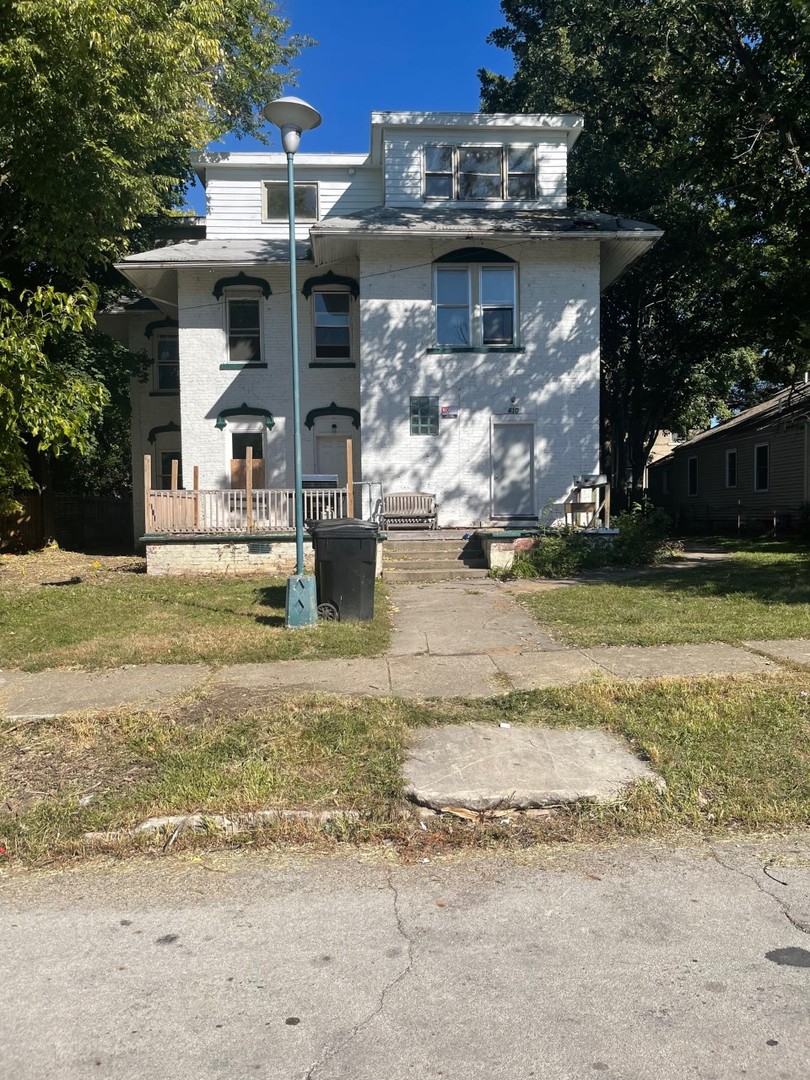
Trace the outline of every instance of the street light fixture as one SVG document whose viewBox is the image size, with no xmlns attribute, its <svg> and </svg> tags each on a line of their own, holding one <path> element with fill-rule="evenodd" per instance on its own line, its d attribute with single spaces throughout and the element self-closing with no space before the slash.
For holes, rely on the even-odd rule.
<svg viewBox="0 0 810 1080">
<path fill-rule="evenodd" d="M 317 605 L 316 584 L 313 576 L 305 574 L 303 547 L 303 497 L 300 416 L 300 382 L 299 373 L 295 218 L 294 155 L 299 147 L 302 132 L 318 127 L 322 120 L 320 113 L 301 99 L 294 97 L 284 97 L 269 103 L 262 112 L 265 118 L 280 129 L 282 145 L 287 157 L 290 281 L 290 306 L 291 328 L 293 408 L 296 557 L 296 573 L 288 578 L 286 595 L 285 626 L 290 629 L 317 624 Z"/>
</svg>

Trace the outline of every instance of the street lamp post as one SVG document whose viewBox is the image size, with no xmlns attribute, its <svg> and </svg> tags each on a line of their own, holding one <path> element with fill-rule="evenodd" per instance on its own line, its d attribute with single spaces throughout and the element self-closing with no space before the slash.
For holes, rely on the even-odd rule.
<svg viewBox="0 0 810 1080">
<path fill-rule="evenodd" d="M 297 97 L 284 97 L 270 103 L 262 110 L 265 118 L 280 129 L 282 145 L 287 157 L 290 280 L 290 302 L 292 369 L 294 454 L 296 553 L 296 573 L 288 578 L 286 596 L 285 625 L 288 629 L 315 625 L 317 621 L 317 605 L 316 584 L 313 577 L 305 573 L 303 547 L 303 506 L 302 459 L 300 421 L 300 382 L 299 373 L 295 217 L 294 156 L 299 147 L 301 134 L 320 125 L 322 117 L 313 107 Z"/>
</svg>

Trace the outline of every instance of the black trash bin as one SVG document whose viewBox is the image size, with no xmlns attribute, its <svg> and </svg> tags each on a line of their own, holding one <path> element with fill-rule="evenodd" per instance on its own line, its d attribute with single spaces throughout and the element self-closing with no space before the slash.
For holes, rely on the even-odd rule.
<svg viewBox="0 0 810 1080">
<path fill-rule="evenodd" d="M 319 617 L 347 621 L 370 620 L 374 614 L 374 591 L 376 572 L 376 554 L 379 526 L 375 523 L 353 518 L 307 521 L 307 527 L 313 539 Z"/>
</svg>

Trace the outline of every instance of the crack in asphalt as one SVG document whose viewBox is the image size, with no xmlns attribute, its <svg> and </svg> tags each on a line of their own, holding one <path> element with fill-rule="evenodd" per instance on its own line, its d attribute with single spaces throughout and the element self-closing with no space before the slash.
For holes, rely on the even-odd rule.
<svg viewBox="0 0 810 1080">
<path fill-rule="evenodd" d="M 316 1073 L 330 1061 L 345 1050 L 363 1030 L 371 1024 L 383 1011 L 390 993 L 411 971 L 414 961 L 414 949 L 413 940 L 406 931 L 399 907 L 399 893 L 392 878 L 391 869 L 387 867 L 385 871 L 387 886 L 392 895 L 394 914 L 397 932 L 407 945 L 406 962 L 402 970 L 382 987 L 376 1005 L 367 1016 L 359 1021 L 339 1044 L 328 1048 L 316 1062 L 311 1065 L 305 1075 L 304 1080 L 312 1080 Z"/>
<path fill-rule="evenodd" d="M 710 845 L 709 849 L 712 859 L 725 869 L 752 882 L 760 893 L 772 900 L 779 908 L 789 923 L 796 929 L 802 933 L 810 935 L 810 923 L 804 922 L 793 915 L 788 904 L 777 896 L 763 885 L 755 874 L 750 873 L 743 869 L 730 865 L 722 860 L 715 849 Z M 766 863 L 763 868 L 764 873 L 779 884 L 786 885 L 787 883 L 766 874 L 771 863 Z"/>
</svg>

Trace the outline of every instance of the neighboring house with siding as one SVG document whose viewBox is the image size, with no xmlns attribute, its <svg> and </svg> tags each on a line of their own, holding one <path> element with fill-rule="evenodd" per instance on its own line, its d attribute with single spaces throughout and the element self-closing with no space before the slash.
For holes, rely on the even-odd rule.
<svg viewBox="0 0 810 1080">
<path fill-rule="evenodd" d="M 765 401 L 678 445 L 671 454 L 649 466 L 649 495 L 653 503 L 667 510 L 681 526 L 724 529 L 753 524 L 788 526 L 796 520 L 804 504 L 810 502 L 810 384 L 803 383 L 782 391 Z"/>
<path fill-rule="evenodd" d="M 581 116 L 445 113 L 372 113 L 370 154 L 296 154 L 300 360 L 304 473 L 346 475 L 348 439 L 364 517 L 377 513 L 381 491 L 419 490 L 437 493 L 440 526 L 532 523 L 545 513 L 557 515 L 576 475 L 599 470 L 599 294 L 662 235 L 653 225 L 566 208 L 567 155 L 583 127 Z M 181 459 L 181 483 L 189 487 L 195 465 L 201 490 L 244 485 L 244 461 L 249 447 L 254 460 L 254 487 L 288 489 L 294 485 L 285 156 L 277 153 L 204 155 L 196 168 L 208 194 L 204 235 L 125 258 L 118 268 L 154 306 L 126 310 L 107 320 L 133 351 L 148 353 L 152 362 L 147 382 L 132 382 L 132 436 L 136 535 L 144 532 L 143 454 L 152 457 L 152 488 L 168 486 L 173 458 Z"/>
</svg>

